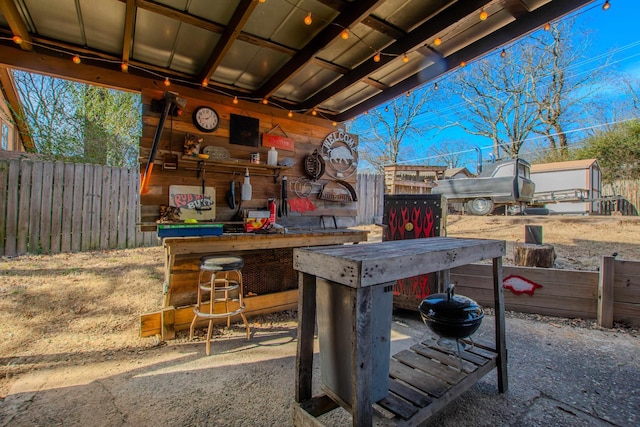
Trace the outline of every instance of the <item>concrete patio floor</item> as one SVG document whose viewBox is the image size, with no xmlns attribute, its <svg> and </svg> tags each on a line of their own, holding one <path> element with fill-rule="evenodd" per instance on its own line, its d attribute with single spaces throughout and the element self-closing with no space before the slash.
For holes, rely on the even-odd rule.
<svg viewBox="0 0 640 427">
<path fill-rule="evenodd" d="M 103 361 L 89 365 L 65 364 L 24 374 L 14 385 L 10 393 L 0 404 L 0 426 L 238 426 L 283 426 L 292 424 L 296 347 L 296 325 L 293 321 L 254 327 L 251 342 L 244 341 L 242 329 L 215 339 L 212 345 L 212 356 L 205 356 L 204 342 L 177 342 L 132 354 L 105 354 Z M 503 394 L 498 394 L 495 370 L 423 425 L 443 426 L 636 426 L 640 424 L 640 340 L 639 333 L 572 326 L 566 322 L 539 321 L 507 313 L 507 334 L 509 390 Z M 427 331 L 415 312 L 395 312 L 392 330 L 392 353 L 420 341 Z M 352 425 L 350 415 L 341 408 L 319 418 L 326 426 Z M 493 317 L 487 315 L 476 337 L 492 338 Z M 320 371 L 316 359 L 314 375 L 314 390 L 320 393 Z M 388 425 L 387 421 L 378 419 L 375 425 Z"/>
</svg>

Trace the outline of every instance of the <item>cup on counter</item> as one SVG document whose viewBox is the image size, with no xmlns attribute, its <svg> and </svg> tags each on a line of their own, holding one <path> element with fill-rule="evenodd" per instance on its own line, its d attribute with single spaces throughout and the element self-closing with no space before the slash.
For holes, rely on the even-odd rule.
<svg viewBox="0 0 640 427">
<path fill-rule="evenodd" d="M 250 163 L 255 164 L 259 164 L 260 162 L 260 153 L 250 153 Z"/>
</svg>

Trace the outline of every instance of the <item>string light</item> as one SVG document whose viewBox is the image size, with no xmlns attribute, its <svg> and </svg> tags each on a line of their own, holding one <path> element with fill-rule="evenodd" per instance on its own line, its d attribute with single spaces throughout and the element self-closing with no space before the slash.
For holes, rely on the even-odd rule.
<svg viewBox="0 0 640 427">
<path fill-rule="evenodd" d="M 259 3 L 263 3 L 267 0 L 258 0 Z"/>
<path fill-rule="evenodd" d="M 164 85 L 168 87 L 169 85 L 170 87 L 171 83 L 168 77 L 166 77 L 164 81 Z"/>
<path fill-rule="evenodd" d="M 380 52 L 379 51 L 377 52 L 376 53 L 373 58 L 374 62 L 380 62 L 381 58 Z"/>
<path fill-rule="evenodd" d="M 346 29 L 344 29 L 341 33 L 341 37 L 343 40 L 347 40 L 349 37 L 349 31 Z"/>
<path fill-rule="evenodd" d="M 460 67 L 465 67 L 467 65 L 466 61 L 462 61 L 460 64 Z"/>
<path fill-rule="evenodd" d="M 79 64 L 81 63 L 81 59 L 78 55 L 74 55 L 72 58 L 72 60 L 75 64 Z"/>
<path fill-rule="evenodd" d="M 12 38 L 13 42 L 19 45 L 22 44 L 23 40 L 20 36 L 16 35 L 15 34 Z"/>
<path fill-rule="evenodd" d="M 318 115 L 317 114 L 317 111 L 314 109 L 311 114 L 314 116 Z"/>
<path fill-rule="evenodd" d="M 333 121 L 332 124 L 332 126 L 336 127 L 337 126 L 337 122 L 335 121 Z"/>
<path fill-rule="evenodd" d="M 232 104 L 238 104 L 239 100 L 238 102 L 238 97 L 236 96 L 234 96 L 234 98 L 232 102 L 234 103 Z"/>
<path fill-rule="evenodd" d="M 203 87 L 207 87 L 208 85 L 208 79 L 206 79 L 202 81 L 202 85 Z"/>
<path fill-rule="evenodd" d="M 434 40 L 434 44 L 435 46 L 439 46 L 442 42 L 441 38 L 439 37 Z"/>
<path fill-rule="evenodd" d="M 312 24 L 313 20 L 312 22 L 311 12 L 309 12 L 304 19 L 304 23 L 308 26 Z"/>
<path fill-rule="evenodd" d="M 505 49 L 502 49 L 501 54 L 500 52 L 500 56 L 504 58 L 506 56 L 506 52 Z"/>
<path fill-rule="evenodd" d="M 549 31 L 550 27 L 550 23 L 546 23 L 544 26 L 544 31 Z"/>
<path fill-rule="evenodd" d="M 411 93 L 412 92 L 408 91 L 406 93 L 406 97 L 410 97 Z"/>
<path fill-rule="evenodd" d="M 402 60 L 404 63 L 408 63 L 409 61 L 409 59 L 406 53 L 403 57 Z"/>
<path fill-rule="evenodd" d="M 611 5 L 610 6 L 609 0 L 606 0 L 602 7 L 602 9 L 606 11 L 607 10 L 609 9 Z"/>
<path fill-rule="evenodd" d="M 287 115 L 289 116 L 287 117 L 291 117 L 289 118 L 293 117 L 293 112 L 290 110 Z"/>
<path fill-rule="evenodd" d="M 128 64 L 126 62 L 122 62 L 120 67 L 122 71 L 123 72 L 127 72 L 129 67 L 128 68 Z"/>
<path fill-rule="evenodd" d="M 389 112 L 389 108 L 387 105 L 384 110 L 385 112 Z"/>
<path fill-rule="evenodd" d="M 482 21 L 486 20 L 488 17 L 488 13 L 486 11 L 482 10 L 479 16 L 479 19 Z"/>
<path fill-rule="evenodd" d="M 439 90 L 439 86 L 437 82 L 435 82 L 434 85 L 434 90 Z"/>
<path fill-rule="evenodd" d="M 268 103 L 268 101 L 265 97 L 263 100 L 262 98 L 262 103 L 265 105 L 269 104 Z"/>
</svg>

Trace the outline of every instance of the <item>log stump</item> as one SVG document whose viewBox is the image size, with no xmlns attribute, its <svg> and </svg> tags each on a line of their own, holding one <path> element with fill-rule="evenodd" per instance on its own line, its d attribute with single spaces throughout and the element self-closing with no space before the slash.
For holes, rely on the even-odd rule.
<svg viewBox="0 0 640 427">
<path fill-rule="evenodd" d="M 554 247 L 552 245 L 544 244 L 540 245 L 536 244 L 522 243 L 516 243 L 514 246 L 514 265 L 520 266 L 550 268 L 554 266 L 554 262 L 556 258 Z"/>
</svg>

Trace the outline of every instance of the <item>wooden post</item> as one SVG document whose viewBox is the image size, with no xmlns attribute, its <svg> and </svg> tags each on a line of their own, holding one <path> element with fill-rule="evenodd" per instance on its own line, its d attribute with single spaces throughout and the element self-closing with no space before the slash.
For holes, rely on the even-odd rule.
<svg viewBox="0 0 640 427">
<path fill-rule="evenodd" d="M 308 400 L 312 397 L 313 353 L 314 333 L 316 313 L 316 277 L 312 275 L 299 272 L 298 277 L 299 288 L 298 289 L 298 329 L 297 333 L 298 339 L 297 347 L 296 368 L 295 401 L 298 403 Z"/>
<path fill-rule="evenodd" d="M 497 364 L 497 375 L 499 392 L 503 393 L 508 390 L 507 360 L 506 335 L 505 315 L 504 306 L 503 272 L 502 263 L 502 257 L 497 257 L 492 259 L 493 285 L 494 294 L 495 330 L 495 339 L 496 351 L 498 355 Z"/>
<path fill-rule="evenodd" d="M 602 256 L 599 274 L 598 293 L 597 322 L 599 326 L 606 328 L 613 328 L 613 313 L 614 291 L 615 261 L 615 257 L 611 256 Z"/>
<path fill-rule="evenodd" d="M 161 333 L 163 341 L 171 340 L 175 339 L 175 308 L 171 306 L 163 308 L 161 312 Z"/>
</svg>

